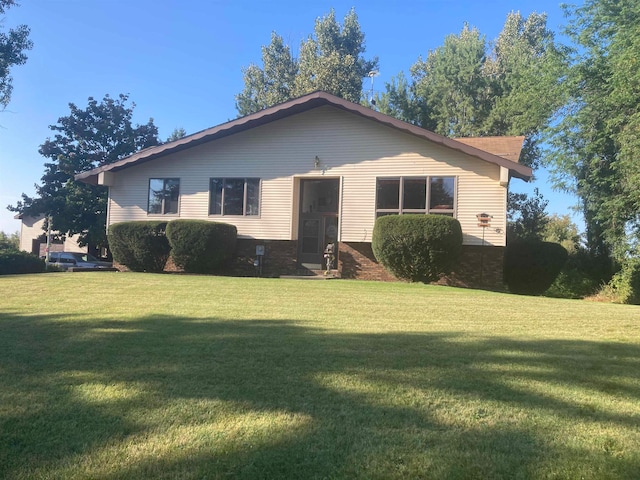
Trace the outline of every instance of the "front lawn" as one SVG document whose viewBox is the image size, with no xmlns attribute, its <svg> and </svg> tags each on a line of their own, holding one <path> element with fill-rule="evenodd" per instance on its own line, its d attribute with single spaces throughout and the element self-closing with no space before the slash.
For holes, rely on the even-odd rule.
<svg viewBox="0 0 640 480">
<path fill-rule="evenodd" d="M 380 479 L 405 478 L 461 479 L 640 478 L 640 307 L 519 296 L 414 284 L 345 281 L 310 281 L 84 272 L 0 277 L 0 478 L 113 479 L 149 478 Z"/>
</svg>

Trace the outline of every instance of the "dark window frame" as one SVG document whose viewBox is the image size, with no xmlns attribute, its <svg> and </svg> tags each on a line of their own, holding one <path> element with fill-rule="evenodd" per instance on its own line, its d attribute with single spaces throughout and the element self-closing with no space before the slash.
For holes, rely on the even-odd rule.
<svg viewBox="0 0 640 480">
<path fill-rule="evenodd" d="M 148 202 L 147 207 L 147 215 L 178 215 L 180 206 L 180 178 L 174 177 L 167 177 L 165 178 L 149 178 L 148 187 L 148 193 L 147 198 Z M 152 192 L 156 192 L 161 193 L 162 198 L 159 203 L 160 207 L 160 211 L 151 211 L 152 205 L 158 205 L 152 202 Z M 175 203 L 175 212 L 171 208 L 172 202 L 170 197 L 171 197 L 173 193 L 170 188 L 170 181 L 177 185 L 177 189 Z M 162 181 L 163 185 L 161 190 L 152 190 L 152 181 Z M 165 200 L 169 198 L 168 202 Z"/>
<path fill-rule="evenodd" d="M 376 177 L 376 187 L 375 214 L 376 218 L 386 215 L 395 214 L 440 214 L 453 216 L 455 218 L 457 214 L 456 208 L 457 204 L 458 184 L 458 177 L 450 175 L 433 175 L 429 176 L 411 175 L 409 176 L 393 176 Z M 435 179 L 449 179 L 453 181 L 453 189 L 452 200 L 453 204 L 451 209 L 438 209 L 430 207 L 431 200 L 432 181 Z M 421 208 L 417 209 L 404 207 L 405 199 L 404 191 L 405 189 L 405 180 L 425 180 L 425 208 Z M 379 208 L 378 203 L 380 196 L 380 180 L 388 182 L 398 181 L 398 208 Z"/>
<path fill-rule="evenodd" d="M 226 216 L 245 217 L 260 217 L 261 212 L 260 207 L 261 203 L 262 183 L 261 179 L 256 177 L 211 177 L 209 180 L 209 198 L 208 215 L 216 217 Z M 227 182 L 232 182 L 243 181 L 242 209 L 242 213 L 226 213 L 225 210 L 229 208 L 226 203 Z M 257 189 L 254 195 L 255 204 L 251 206 L 249 202 L 250 198 L 249 191 L 251 185 Z M 218 211 L 218 202 L 217 201 L 218 191 L 220 195 L 219 212 Z M 214 194 L 214 181 L 219 185 Z M 251 207 L 255 207 L 255 210 Z"/>
</svg>

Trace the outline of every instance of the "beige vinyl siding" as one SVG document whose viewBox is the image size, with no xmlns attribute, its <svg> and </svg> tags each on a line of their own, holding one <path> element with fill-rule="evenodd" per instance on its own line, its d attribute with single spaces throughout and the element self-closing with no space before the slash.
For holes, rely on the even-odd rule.
<svg viewBox="0 0 640 480">
<path fill-rule="evenodd" d="M 44 234 L 43 228 L 44 222 L 44 217 L 37 218 L 25 216 L 21 219 L 20 240 L 19 248 L 24 251 L 31 252 L 32 248 L 32 241 L 36 238 Z"/>
<path fill-rule="evenodd" d="M 31 252 L 32 248 L 32 241 L 46 233 L 46 232 L 43 228 L 45 221 L 45 217 L 34 217 L 26 216 L 21 219 L 20 241 L 19 248 L 24 251 Z M 87 252 L 87 247 L 80 247 L 78 244 L 78 236 L 76 235 L 65 237 L 63 244 L 63 250 L 69 252 Z M 46 238 L 41 242 L 46 244 Z M 56 234 L 58 232 L 53 231 L 52 234 Z"/>
<path fill-rule="evenodd" d="M 110 223 L 155 218 L 195 218 L 222 221 L 236 225 L 241 236 L 265 239 L 283 240 L 296 238 L 299 178 L 341 178 L 340 241 L 370 241 L 375 218 L 376 178 L 406 176 L 455 176 L 457 180 L 456 214 L 462 225 L 466 244 L 481 244 L 482 229 L 477 226 L 476 214 L 483 212 L 493 215 L 492 226 L 486 231 L 485 240 L 487 244 L 504 245 L 506 188 L 499 185 L 499 167 L 333 107 L 322 107 L 118 172 L 111 188 L 109 218 Z M 240 178 L 244 177 L 261 178 L 260 216 L 209 216 L 209 179 L 213 177 Z M 180 202 L 178 215 L 147 215 L 148 182 L 150 178 L 180 178 Z M 316 155 L 320 160 L 318 168 L 314 167 Z"/>
</svg>

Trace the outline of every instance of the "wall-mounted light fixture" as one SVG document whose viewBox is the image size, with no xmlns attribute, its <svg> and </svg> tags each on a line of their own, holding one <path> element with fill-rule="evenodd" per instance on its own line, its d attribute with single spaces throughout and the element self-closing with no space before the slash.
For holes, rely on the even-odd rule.
<svg viewBox="0 0 640 480">
<path fill-rule="evenodd" d="M 320 160 L 318 156 L 316 154 L 315 158 L 314 163 L 315 168 L 318 168 L 320 164 Z"/>
</svg>

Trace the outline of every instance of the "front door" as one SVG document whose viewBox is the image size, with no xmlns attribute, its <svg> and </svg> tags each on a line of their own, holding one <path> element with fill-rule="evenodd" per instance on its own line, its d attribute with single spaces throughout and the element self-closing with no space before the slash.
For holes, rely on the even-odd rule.
<svg viewBox="0 0 640 480">
<path fill-rule="evenodd" d="M 324 255 L 324 250 L 329 243 L 336 243 L 337 248 L 338 228 L 339 179 L 301 179 L 300 204 L 298 262 L 301 267 L 317 270 L 325 268 Z"/>
</svg>

